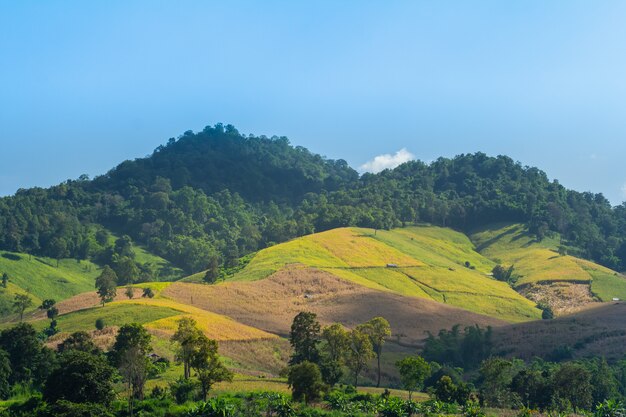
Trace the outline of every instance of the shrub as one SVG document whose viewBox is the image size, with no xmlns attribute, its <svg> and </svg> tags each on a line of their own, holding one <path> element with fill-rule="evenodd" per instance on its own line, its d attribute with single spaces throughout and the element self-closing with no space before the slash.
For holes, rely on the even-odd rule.
<svg viewBox="0 0 626 417">
<path fill-rule="evenodd" d="M 106 326 L 104 319 L 100 318 L 98 318 L 95 323 L 95 326 L 97 330 L 103 330 Z"/>
<path fill-rule="evenodd" d="M 292 366 L 291 365 L 288 376 L 288 383 L 292 390 L 292 397 L 294 401 L 300 401 L 304 400 L 305 403 L 318 400 L 321 396 L 324 386 L 319 368 L 316 364 L 306 361 L 303 362 Z"/>
<path fill-rule="evenodd" d="M 197 392 L 198 384 L 194 381 L 185 379 L 181 377 L 174 382 L 170 384 L 170 390 L 177 404 L 183 404 L 193 399 Z"/>
</svg>

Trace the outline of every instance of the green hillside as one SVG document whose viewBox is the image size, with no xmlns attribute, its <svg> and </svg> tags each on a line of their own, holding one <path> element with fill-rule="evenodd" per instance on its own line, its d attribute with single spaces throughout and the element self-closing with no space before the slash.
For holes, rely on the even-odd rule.
<svg viewBox="0 0 626 417">
<path fill-rule="evenodd" d="M 557 282 L 589 283 L 592 294 L 603 301 L 609 301 L 615 298 L 626 299 L 626 278 L 614 271 L 589 261 L 572 256 L 559 254 L 558 248 L 560 244 L 558 237 L 546 238 L 539 242 L 534 236 L 529 233 L 525 226 L 519 224 L 497 225 L 474 232 L 471 236 L 478 250 L 482 255 L 505 265 L 514 265 L 517 278 L 516 286 L 521 287 L 529 284 Z"/>
<path fill-rule="evenodd" d="M 370 288 L 393 292 L 407 296 L 426 298 L 466 309 L 475 312 L 512 321 L 520 321 L 538 318 L 539 314 L 533 303 L 517 293 L 506 284 L 487 276 L 494 263 L 473 250 L 472 242 L 463 234 L 444 228 L 424 226 L 374 232 L 370 229 L 354 228 L 342 228 L 303 237 L 260 251 L 242 271 L 234 276 L 232 280 L 256 280 L 264 278 L 288 266 L 293 267 L 299 265 L 321 269 L 339 277 Z"/>
<path fill-rule="evenodd" d="M 32 296 L 38 299 L 52 298 L 58 301 L 65 299 L 77 294 L 93 290 L 95 278 L 99 272 L 99 268 L 94 264 L 88 261 L 81 261 L 80 263 L 73 259 L 61 259 L 57 265 L 57 261 L 49 258 L 32 256 L 26 254 L 0 251 L 0 274 L 7 273 L 9 277 L 9 283 L 14 285 L 12 292 L 27 292 Z"/>
</svg>

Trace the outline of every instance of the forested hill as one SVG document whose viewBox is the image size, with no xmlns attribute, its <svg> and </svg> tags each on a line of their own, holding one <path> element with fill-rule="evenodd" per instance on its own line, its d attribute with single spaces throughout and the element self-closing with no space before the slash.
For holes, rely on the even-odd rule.
<svg viewBox="0 0 626 417">
<path fill-rule="evenodd" d="M 190 131 L 184 133 L 178 140 L 170 139 L 166 145 L 158 147 L 150 157 L 124 162 L 105 175 L 95 179 L 86 189 L 93 191 L 121 191 L 136 188 L 143 191 L 152 188 L 159 177 L 168 179 L 173 190 L 187 186 L 201 190 L 210 195 L 225 190 L 229 190 L 252 202 L 270 202 L 297 204 L 305 194 L 311 192 L 334 191 L 357 180 L 359 175 L 342 160 L 328 160 L 301 147 L 292 147 L 286 137 L 275 137 L 271 138 L 250 136 L 244 137 L 231 125 L 216 125 L 196 134 Z"/>
<path fill-rule="evenodd" d="M 550 180 L 541 170 L 522 166 L 506 156 L 489 157 L 481 153 L 439 159 L 433 163 L 409 162 L 393 170 L 360 176 L 343 161 L 328 160 L 303 148 L 291 146 L 286 138 L 244 137 L 231 126 L 215 125 L 197 133 L 187 132 L 176 140 L 171 139 L 148 157 L 124 162 L 106 174 L 91 181 L 83 178 L 46 189 L 36 188 L 18 191 L 15 196 L 0 199 L 0 249 L 45 255 L 56 258 L 92 259 L 100 263 L 121 263 L 120 258 L 132 258 L 132 252 L 124 250 L 129 239 L 114 244 L 108 233 L 124 235 L 191 273 L 204 269 L 211 261 L 231 265 L 241 256 L 272 244 L 298 236 L 342 226 L 389 228 L 412 222 L 427 222 L 468 231 L 483 224 L 499 221 L 527 223 L 531 232 L 540 238 L 550 233 L 561 233 L 564 245 L 577 247 L 580 254 L 617 270 L 626 267 L 626 206 L 613 208 L 601 194 L 573 192 Z"/>
</svg>

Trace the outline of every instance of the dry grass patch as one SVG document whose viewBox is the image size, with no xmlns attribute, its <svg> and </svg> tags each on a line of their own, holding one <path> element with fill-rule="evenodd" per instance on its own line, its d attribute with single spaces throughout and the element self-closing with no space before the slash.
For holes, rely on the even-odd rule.
<svg viewBox="0 0 626 417">
<path fill-rule="evenodd" d="M 279 335 L 287 336 L 295 314 L 305 310 L 317 313 L 322 324 L 340 322 L 350 328 L 377 316 L 383 316 L 390 321 L 395 337 L 403 343 L 418 345 L 425 336 L 425 330 L 436 332 L 441 329 L 459 323 L 463 325 L 478 324 L 482 326 L 504 324 L 500 320 L 477 314 L 429 300 L 403 296 L 386 291 L 373 290 L 347 281 L 320 270 L 296 268 L 283 270 L 264 280 L 252 282 L 229 282 L 214 286 L 198 284 L 175 283 L 164 291 L 163 295 L 179 302 L 188 302 L 193 295 L 194 306 L 234 318 L 238 322 Z"/>
<path fill-rule="evenodd" d="M 168 338 L 175 333 L 179 321 L 183 316 L 191 317 L 197 321 L 199 327 L 208 337 L 219 341 L 238 340 L 265 339 L 275 338 L 276 336 L 255 328 L 239 323 L 228 317 L 214 313 L 189 305 L 166 299 L 135 299 L 112 303 L 120 305 L 136 305 L 141 306 L 167 308 L 183 313 L 148 322 L 145 326 L 156 334 L 164 338 Z"/>
</svg>

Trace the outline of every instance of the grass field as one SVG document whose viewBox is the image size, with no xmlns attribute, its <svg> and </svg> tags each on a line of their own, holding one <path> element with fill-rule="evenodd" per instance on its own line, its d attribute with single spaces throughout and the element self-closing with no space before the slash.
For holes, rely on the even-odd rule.
<svg viewBox="0 0 626 417">
<path fill-rule="evenodd" d="M 88 261 L 81 261 L 80 263 L 73 259 L 61 259 L 57 268 L 57 261 L 49 258 L 32 256 L 25 254 L 0 251 L 0 275 L 6 272 L 9 276 L 10 282 L 38 299 L 52 298 L 58 301 L 65 299 L 77 294 L 92 290 L 94 286 L 95 278 L 99 273 L 99 268 L 94 264 Z"/>
<path fill-rule="evenodd" d="M 506 284 L 499 282 L 488 276 L 495 263 L 474 250 L 473 244 L 466 235 L 446 228 L 424 226 L 382 231 L 358 228 L 341 228 L 307 236 L 260 251 L 244 269 L 232 279 L 236 281 L 251 281 L 264 278 L 288 266 L 292 268 L 297 265 L 320 269 L 344 279 L 371 289 L 387 291 L 406 296 L 429 299 L 463 308 L 473 312 L 490 315 L 510 321 L 520 321 L 539 318 L 539 313 L 534 304 L 517 293 Z M 468 261 L 472 268 L 465 267 Z"/>
<path fill-rule="evenodd" d="M 497 225 L 472 233 L 471 237 L 482 254 L 505 265 L 515 265 L 515 274 L 520 275 L 516 285 L 520 286 L 533 283 L 564 281 L 571 282 L 590 283 L 595 280 L 600 281 L 592 285 L 592 290 L 602 301 L 609 301 L 615 292 L 625 296 L 624 287 L 619 277 L 611 278 L 616 272 L 589 261 L 571 256 L 560 256 L 557 250 L 560 243 L 558 237 L 547 238 L 538 243 L 533 236 L 529 234 L 524 226 L 519 224 Z M 610 287 L 616 286 L 615 291 Z"/>
<path fill-rule="evenodd" d="M 84 331 L 93 330 L 97 319 L 102 318 L 105 322 L 107 326 L 119 326 L 133 322 L 144 324 L 152 322 L 168 317 L 179 315 L 179 311 L 171 308 L 160 306 L 146 306 L 139 308 L 135 305 L 122 302 L 109 303 L 103 307 L 95 307 L 74 312 L 57 317 L 58 327 L 60 331 L 69 333 L 77 331 Z M 48 326 L 49 320 L 37 320 L 32 324 L 40 330 Z"/>
</svg>

